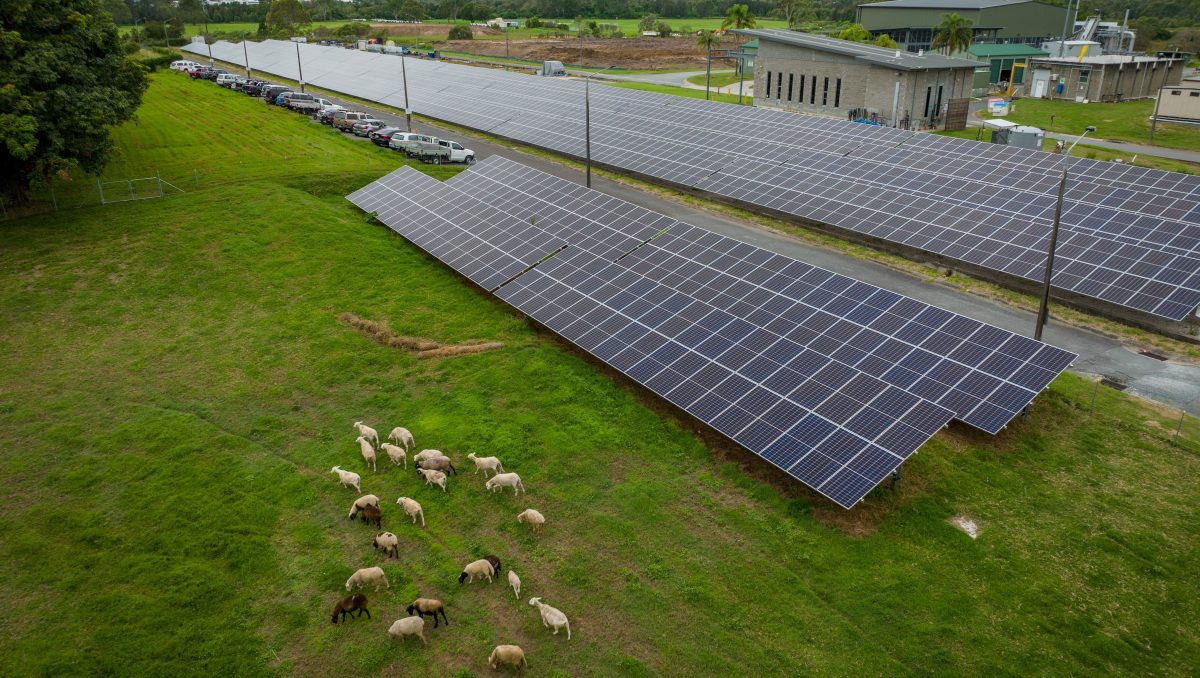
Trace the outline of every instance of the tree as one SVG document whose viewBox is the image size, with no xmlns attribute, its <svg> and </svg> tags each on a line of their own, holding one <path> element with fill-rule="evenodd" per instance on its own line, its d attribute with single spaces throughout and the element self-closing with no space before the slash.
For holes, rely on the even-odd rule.
<svg viewBox="0 0 1200 678">
<path fill-rule="evenodd" d="M 448 40 L 469 40 L 473 39 L 473 33 L 471 27 L 466 24 L 457 24 L 451 28 L 448 35 Z"/>
<path fill-rule="evenodd" d="M 730 28 L 741 29 L 756 27 L 756 20 L 746 4 L 734 4 L 729 7 L 726 18 L 722 21 L 721 28 L 723 30 Z"/>
<path fill-rule="evenodd" d="M 700 32 L 697 37 L 696 45 L 705 50 L 720 48 L 720 37 L 713 30 L 706 30 Z"/>
<path fill-rule="evenodd" d="M 881 47 L 892 49 L 898 48 L 898 43 L 887 34 L 885 33 L 879 35 L 874 41 L 874 45 Z"/>
<path fill-rule="evenodd" d="M 336 11 L 336 0 L 312 0 L 310 6 L 314 13 L 317 13 L 326 21 L 330 20 L 330 11 Z M 185 0 L 179 0 L 181 5 Z"/>
<path fill-rule="evenodd" d="M 179 0 L 175 16 L 183 19 L 184 21 L 192 23 L 205 23 L 207 19 L 202 0 Z"/>
<path fill-rule="evenodd" d="M 273 32 L 287 33 L 293 35 L 306 29 L 311 23 L 311 17 L 298 0 L 274 0 L 271 5 L 265 21 L 269 29 Z"/>
<path fill-rule="evenodd" d="M 659 21 L 655 29 L 658 33 L 660 37 L 670 37 L 672 33 L 672 28 L 667 22 L 663 21 Z"/>
<path fill-rule="evenodd" d="M 638 27 L 639 32 L 654 31 L 658 21 L 658 16 L 654 14 L 649 14 L 642 17 L 639 22 Z"/>
<path fill-rule="evenodd" d="M 837 35 L 838 39 L 859 42 L 869 42 L 872 38 L 870 32 L 861 24 L 855 23 L 843 30 Z"/>
<path fill-rule="evenodd" d="M 69 179 L 69 170 L 76 167 L 97 174 L 106 166 L 112 149 L 109 128 L 133 116 L 147 87 L 146 69 L 125 53 L 114 24 L 99 0 L 59 0 L 55 2 L 8 3 L 0 27 L 0 68 L 5 85 L 0 91 L 0 189 L 13 202 L 25 201 L 30 187 L 54 178 Z"/>
<path fill-rule="evenodd" d="M 943 49 L 947 55 L 967 50 L 973 42 L 973 23 L 967 19 L 955 13 L 943 14 L 943 21 L 934 28 L 934 35 L 931 45 L 932 49 Z"/>
<path fill-rule="evenodd" d="M 122 0 L 103 0 L 102 4 L 105 11 L 109 12 L 112 17 L 113 22 L 118 25 L 131 23 L 133 20 L 133 15 L 128 5 Z"/>
<path fill-rule="evenodd" d="M 425 17 L 425 9 L 419 0 L 404 0 L 400 10 L 400 18 L 410 21 L 422 21 Z"/>
<path fill-rule="evenodd" d="M 811 14 L 811 9 L 807 0 L 777 0 L 776 4 L 776 8 L 779 13 L 786 21 L 788 28 L 794 28 L 804 18 Z"/>
</svg>

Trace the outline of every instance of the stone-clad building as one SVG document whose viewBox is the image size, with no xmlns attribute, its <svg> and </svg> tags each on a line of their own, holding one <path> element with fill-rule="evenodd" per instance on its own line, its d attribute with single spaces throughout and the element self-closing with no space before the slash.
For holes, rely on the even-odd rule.
<svg viewBox="0 0 1200 678">
<path fill-rule="evenodd" d="M 759 40 L 759 46 L 754 71 L 754 105 L 836 117 L 870 119 L 885 125 L 918 128 L 934 126 L 942 120 L 949 101 L 969 98 L 976 69 L 987 69 L 986 65 L 973 60 L 953 58 L 926 53 L 916 54 L 822 36 L 777 29 L 743 29 L 736 32 Z"/>
</svg>

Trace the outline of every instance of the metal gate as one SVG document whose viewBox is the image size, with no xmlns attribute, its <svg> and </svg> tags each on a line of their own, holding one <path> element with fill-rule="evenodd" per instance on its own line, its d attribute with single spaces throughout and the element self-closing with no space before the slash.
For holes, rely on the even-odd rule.
<svg viewBox="0 0 1200 678">
<path fill-rule="evenodd" d="M 966 128 L 969 109 L 970 99 L 966 98 L 950 99 L 947 104 L 944 129 L 948 131 L 951 130 L 961 130 Z"/>
</svg>

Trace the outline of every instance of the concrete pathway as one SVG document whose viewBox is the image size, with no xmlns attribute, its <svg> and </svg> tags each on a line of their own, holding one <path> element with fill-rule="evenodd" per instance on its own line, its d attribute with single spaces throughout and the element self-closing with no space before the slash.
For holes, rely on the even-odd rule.
<svg viewBox="0 0 1200 678">
<path fill-rule="evenodd" d="M 1032 335 L 1034 314 L 966 293 L 934 281 L 919 279 L 881 264 L 856 258 L 847 254 L 808 243 L 786 234 L 618 182 L 593 175 L 593 188 L 618 198 L 754 245 L 822 267 L 1021 334 Z M 1112 338 L 1084 329 L 1056 324 L 1051 320 L 1043 335 L 1046 342 L 1080 354 L 1071 371 L 1088 376 L 1104 376 L 1129 385 L 1129 392 L 1200 416 L 1200 365 L 1165 362 L 1142 355 Z M 443 129 L 434 124 L 420 122 L 413 126 L 440 137 L 457 141 L 474 150 L 480 160 L 497 153 L 565 179 L 583 183 L 583 173 L 553 161 L 519 151 L 504 144 Z M 379 118 L 403 128 L 404 117 L 371 108 L 365 109 Z M 364 107 L 331 97 L 335 101 L 359 110 Z"/>
</svg>

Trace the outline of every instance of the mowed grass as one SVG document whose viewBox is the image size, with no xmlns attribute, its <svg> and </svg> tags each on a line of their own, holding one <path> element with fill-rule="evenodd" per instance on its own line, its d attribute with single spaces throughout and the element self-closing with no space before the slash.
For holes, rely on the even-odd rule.
<svg viewBox="0 0 1200 678">
<path fill-rule="evenodd" d="M 671 85 L 665 85 L 653 83 L 633 82 L 606 82 L 606 84 L 616 87 L 641 90 L 692 98 L 706 99 L 706 91 L 702 89 L 695 89 Z M 734 94 L 722 94 L 714 91 L 709 94 L 710 100 L 738 104 L 738 96 Z M 742 99 L 744 105 L 751 105 L 753 97 L 746 93 Z"/>
<path fill-rule="evenodd" d="M 1148 145 L 1155 102 L 1151 99 L 1132 100 L 1119 103 L 1092 103 L 1084 104 L 1068 101 L 1033 99 L 1019 99 L 1015 105 L 1015 110 L 1005 117 L 1017 123 L 1036 126 L 1049 131 L 1075 135 L 1081 134 L 1089 124 L 1098 127 L 1094 137 Z M 1200 133 L 1194 127 L 1160 123 L 1155 130 L 1154 146 L 1200 151 Z"/>
<path fill-rule="evenodd" d="M 488 675 L 486 656 L 498 642 L 524 646 L 534 675 L 1190 674 L 1200 662 L 1196 609 L 1198 451 L 1168 442 L 1177 417 L 1103 388 L 1090 415 L 1093 384 L 1068 374 L 1037 400 L 1032 415 L 995 438 L 952 426 L 906 465 L 900 489 L 880 488 L 848 514 L 681 421 L 636 387 L 598 368 L 350 205 L 341 197 L 361 176 L 284 175 L 154 201 L 61 213 L 0 224 L 5 245 L 0 251 L 0 463 L 0 589 L 11 606 L 0 622 L 5 674 L 254 675 Z M 448 451 L 461 469 L 444 493 L 420 484 L 411 469 L 364 470 L 350 424 L 411 427 L 419 445 Z M 501 350 L 431 362 L 372 342 L 335 320 L 343 310 L 390 323 L 395 332 L 449 342 L 484 339 L 504 342 Z M 371 529 L 344 517 L 357 492 L 339 487 L 328 469 L 336 463 L 363 474 L 363 489 L 384 499 L 385 527 L 401 537 L 400 560 L 388 562 L 370 548 Z M 327 613 L 354 568 L 384 565 L 393 588 L 370 596 L 373 618 L 332 626 Z M 446 600 L 451 626 L 427 631 L 431 645 L 391 642 L 385 631 L 417 594 Z M 497 455 L 526 481 L 528 496 L 488 494 L 464 457 L 468 452 Z M 502 583 L 458 585 L 461 565 L 491 552 L 525 580 L 521 602 Z M 198 82 L 173 126 L 201 136 L 215 124 L 203 111 L 235 95 Z M 525 601 L 537 595 L 569 614 L 574 638 L 553 637 Z M 265 135 L 291 128 L 289 117 L 263 108 L 245 122 Z M 402 493 L 424 504 L 428 528 L 413 527 L 394 502 Z M 544 534 L 534 538 L 514 515 L 531 505 L 549 517 Z M 160 74 L 146 97 L 146 111 L 178 105 Z M 974 542 L 946 521 L 959 513 L 979 522 L 981 536 Z M 214 140 L 216 157 L 232 155 L 244 134 Z"/>
<path fill-rule="evenodd" d="M 1119 160 L 1137 166 L 1176 172 L 1196 174 L 1200 173 L 1200 164 L 1143 154 L 1137 154 L 1081 144 L 1072 151 L 1072 156 L 1105 161 Z M 986 129 L 981 134 L 978 128 L 933 132 L 936 134 L 974 140 L 987 141 L 991 134 Z M 1042 150 L 1052 153 L 1055 149 L 1056 139 L 1046 138 Z"/>
</svg>

